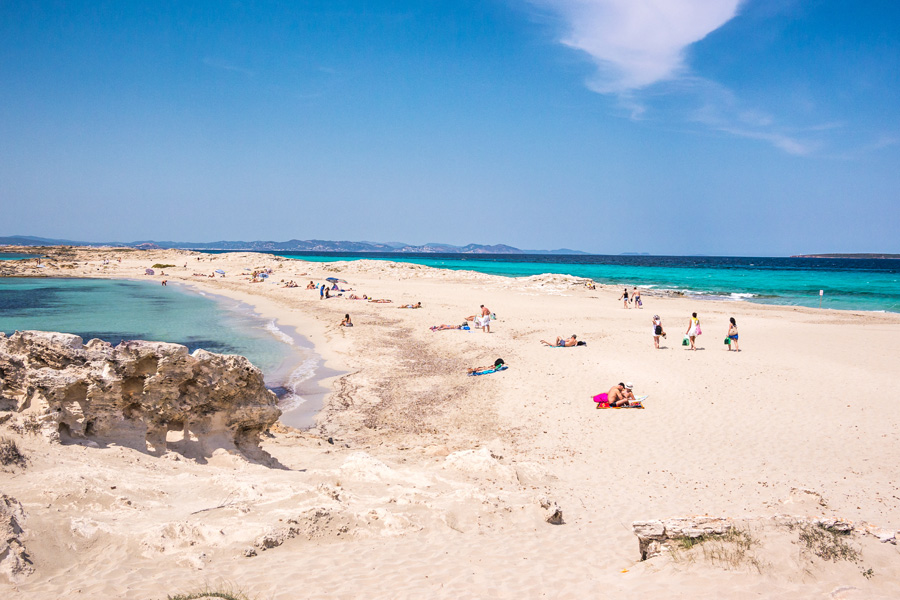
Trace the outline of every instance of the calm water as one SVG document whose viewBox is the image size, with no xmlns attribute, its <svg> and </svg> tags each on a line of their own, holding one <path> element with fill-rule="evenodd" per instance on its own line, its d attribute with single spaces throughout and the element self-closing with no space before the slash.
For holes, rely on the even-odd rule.
<svg viewBox="0 0 900 600">
<path fill-rule="evenodd" d="M 900 260 L 827 259 L 717 257 L 504 255 L 410 254 L 377 253 L 367 254 L 333 253 L 272 253 L 282 256 L 320 262 L 343 260 L 371 259 L 413 263 L 455 270 L 469 270 L 497 275 L 517 277 L 548 273 L 565 274 L 593 279 L 599 283 L 681 291 L 702 297 L 719 298 L 785 305 L 819 306 L 819 290 L 823 290 L 822 308 L 900 312 Z"/>
<path fill-rule="evenodd" d="M 18 260 L 34 258 L 37 258 L 41 255 L 33 254 L 9 253 L 4 252 L 0 252 L 0 260 Z"/>
<path fill-rule="evenodd" d="M 18 330 L 42 330 L 72 333 L 85 339 L 99 338 L 114 344 L 131 339 L 172 342 L 186 345 L 190 351 L 201 348 L 211 352 L 243 355 L 264 372 L 267 384 L 282 396 L 282 407 L 286 412 L 298 408 L 305 400 L 297 391 L 315 374 L 318 358 L 293 331 L 278 329 L 274 322 L 264 320 L 253 313 L 249 306 L 222 298 L 214 299 L 173 283 L 165 287 L 154 283 L 124 280 L 51 278 L 0 278 L 0 330 L 9 335 Z"/>
</svg>

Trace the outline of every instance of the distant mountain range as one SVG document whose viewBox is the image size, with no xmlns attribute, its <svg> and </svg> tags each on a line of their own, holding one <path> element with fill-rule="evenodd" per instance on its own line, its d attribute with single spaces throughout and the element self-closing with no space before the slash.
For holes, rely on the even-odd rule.
<svg viewBox="0 0 900 600">
<path fill-rule="evenodd" d="M 387 243 L 313 240 L 291 240 L 283 242 L 267 241 L 220 241 L 207 243 L 159 241 L 148 240 L 133 242 L 83 242 L 59 239 L 52 239 L 29 236 L 0 237 L 0 245 L 31 246 L 51 246 L 62 245 L 95 247 L 104 246 L 129 247 L 139 249 L 174 249 L 285 252 L 340 252 L 423 253 L 470 254 L 551 254 L 568 255 L 589 253 L 568 249 L 546 250 L 523 250 L 503 244 L 493 245 L 470 244 L 463 246 L 457 246 L 439 243 L 429 243 L 417 246 L 396 242 Z"/>
</svg>

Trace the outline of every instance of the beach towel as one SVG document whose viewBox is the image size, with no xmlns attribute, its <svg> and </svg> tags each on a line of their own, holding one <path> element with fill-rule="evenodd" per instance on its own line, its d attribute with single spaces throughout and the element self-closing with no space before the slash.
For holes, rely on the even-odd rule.
<svg viewBox="0 0 900 600">
<path fill-rule="evenodd" d="M 508 369 L 507 365 L 502 365 L 496 368 L 492 368 L 487 370 L 468 373 L 469 376 L 473 376 L 489 374 L 494 373 Z"/>
<path fill-rule="evenodd" d="M 642 405 L 642 401 L 636 401 L 627 406 L 612 406 L 608 404 L 602 404 L 598 405 L 598 408 L 603 409 L 642 409 L 646 408 Z"/>
<path fill-rule="evenodd" d="M 628 406 L 612 406 L 609 404 L 608 393 L 603 393 L 593 396 L 593 401 L 598 404 L 598 408 L 602 409 L 613 408 L 617 409 L 620 408 L 644 408 L 642 403 L 649 395 L 637 396 L 635 401 Z"/>
</svg>

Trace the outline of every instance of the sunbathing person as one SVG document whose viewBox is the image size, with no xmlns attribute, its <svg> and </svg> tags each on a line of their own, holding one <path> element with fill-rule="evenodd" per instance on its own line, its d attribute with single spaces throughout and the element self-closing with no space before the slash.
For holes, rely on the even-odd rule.
<svg viewBox="0 0 900 600">
<path fill-rule="evenodd" d="M 306 287 L 307 290 L 312 290 L 316 289 L 316 286 L 313 281 L 310 281 L 308 285 Z"/>
<path fill-rule="evenodd" d="M 634 398 L 631 387 L 626 387 L 626 383 L 620 383 L 610 389 L 608 393 L 609 406 L 616 407 L 629 406 L 630 402 L 635 400 Z"/>
<path fill-rule="evenodd" d="M 466 371 L 470 374 L 475 373 L 480 373 L 490 371 L 494 371 L 498 370 L 505 365 L 503 358 L 498 358 L 493 365 L 480 367 L 470 368 Z"/>
<path fill-rule="evenodd" d="M 561 347 L 573 347 L 578 344 L 575 333 L 569 338 L 564 338 L 559 335 L 556 339 L 556 343 L 552 344 L 544 340 L 541 340 L 541 343 L 548 346 Z"/>
<path fill-rule="evenodd" d="M 369 298 L 364 294 L 363 296 L 359 296 L 355 294 L 350 294 L 347 298 L 347 299 L 354 300 L 366 300 Z"/>
<path fill-rule="evenodd" d="M 388 299 L 369 299 L 369 302 L 374 303 L 392 303 L 392 300 Z"/>
<path fill-rule="evenodd" d="M 416 304 L 409 304 L 400 306 L 397 308 L 404 308 L 413 309 L 422 308 L 422 306 L 421 302 L 417 302 Z"/>
<path fill-rule="evenodd" d="M 441 324 L 443 325 L 433 326 L 430 328 L 432 331 L 451 330 L 459 330 L 464 329 L 464 325 L 451 326 L 453 325 Z"/>
</svg>

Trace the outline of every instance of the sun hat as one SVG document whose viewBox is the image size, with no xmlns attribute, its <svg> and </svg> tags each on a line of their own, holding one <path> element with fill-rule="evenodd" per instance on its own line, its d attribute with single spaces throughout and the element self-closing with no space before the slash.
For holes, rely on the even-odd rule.
<svg viewBox="0 0 900 600">
<path fill-rule="evenodd" d="M 629 382 L 625 384 L 625 387 L 628 389 L 633 389 L 633 384 L 630 382 Z"/>
<path fill-rule="evenodd" d="M 657 315 L 655 315 L 654 314 L 653 319 L 659 319 L 659 316 Z"/>
</svg>

